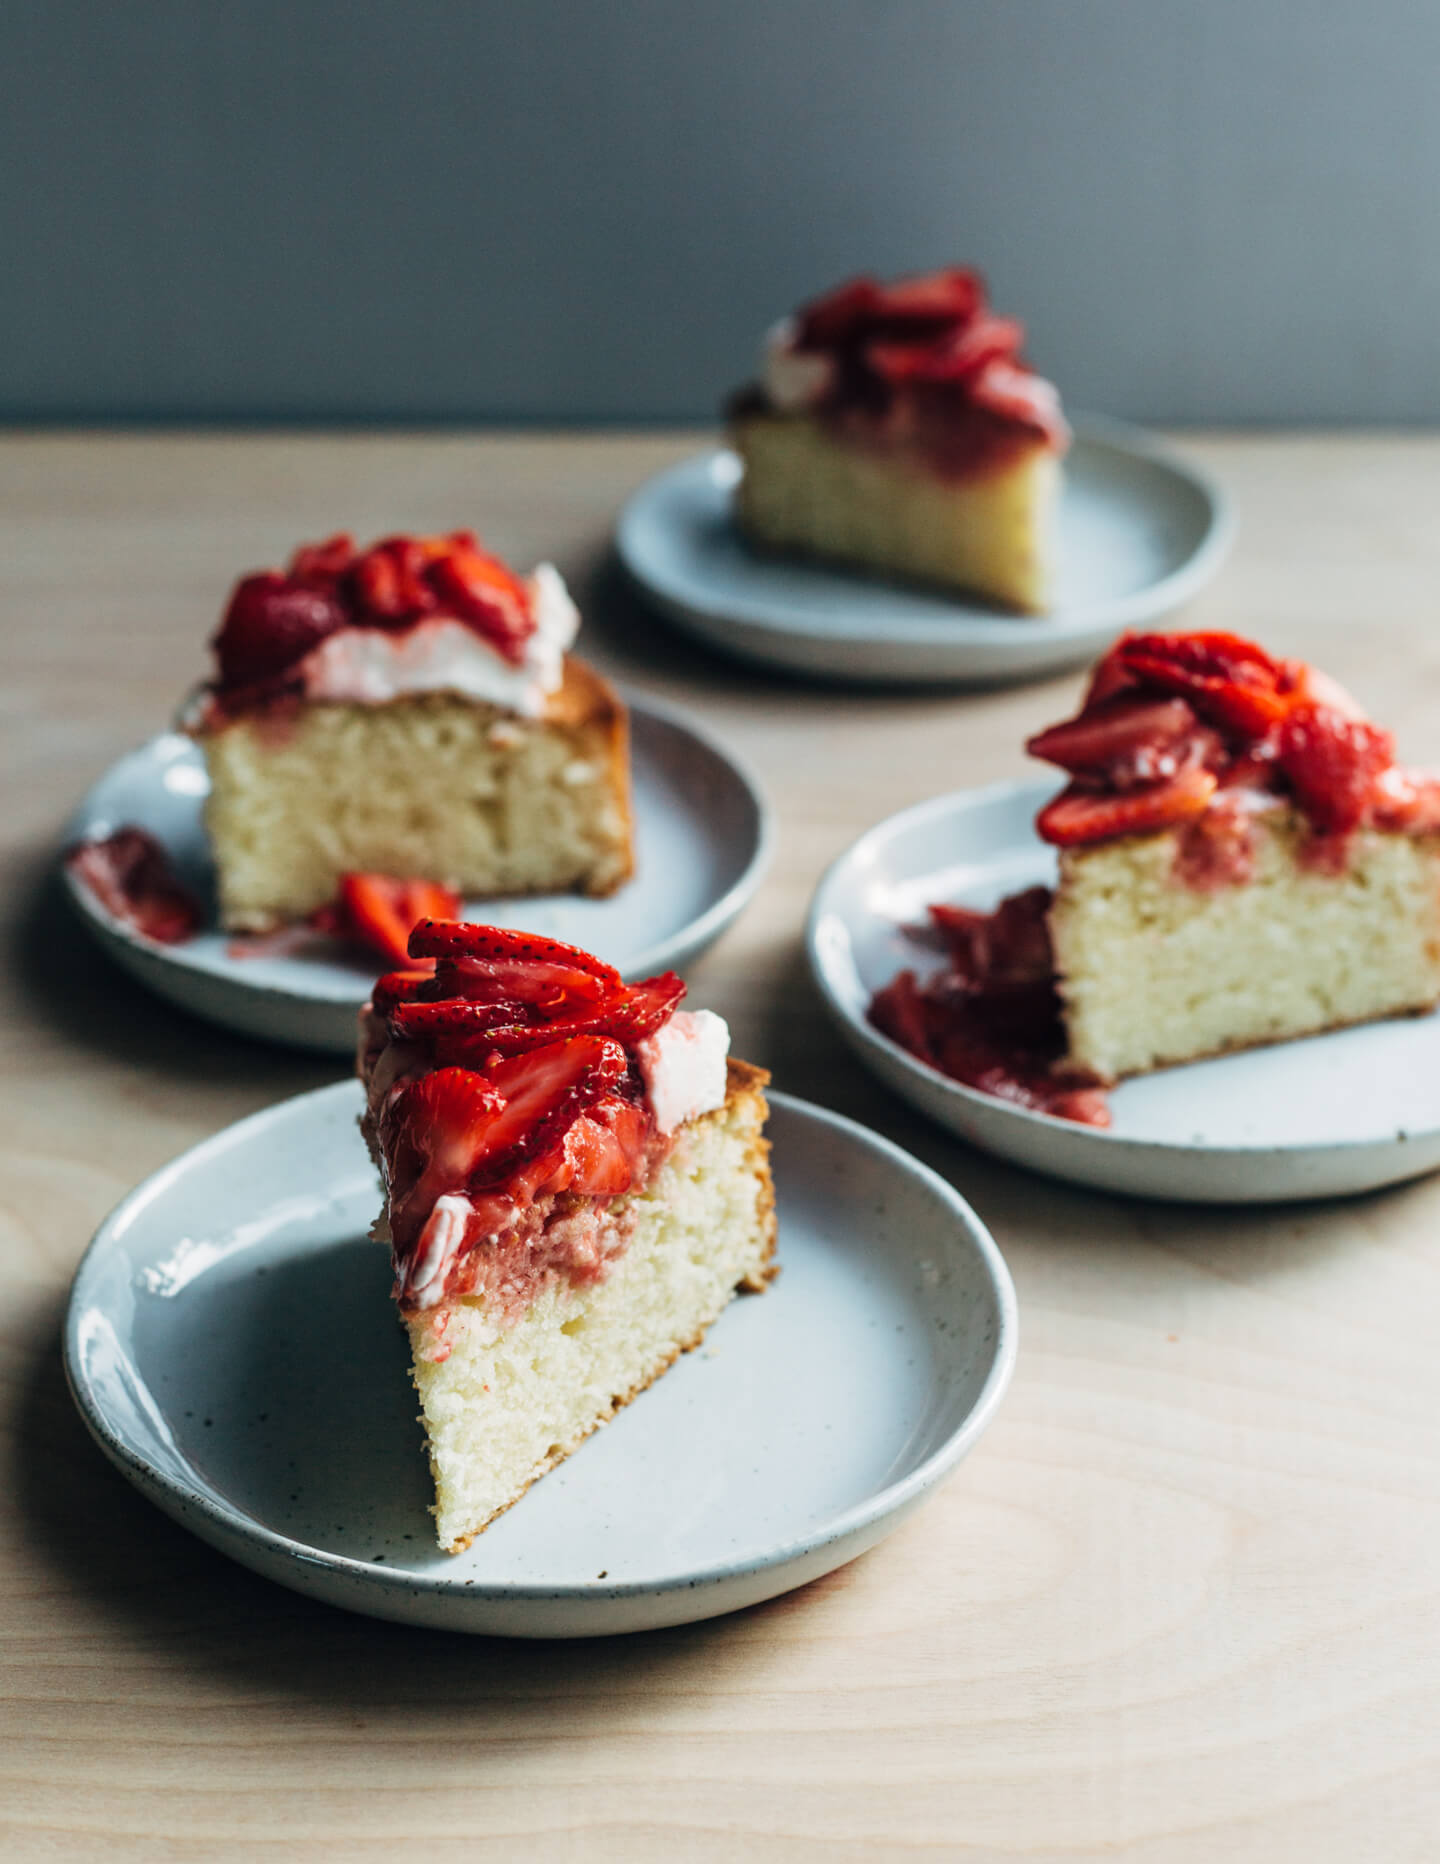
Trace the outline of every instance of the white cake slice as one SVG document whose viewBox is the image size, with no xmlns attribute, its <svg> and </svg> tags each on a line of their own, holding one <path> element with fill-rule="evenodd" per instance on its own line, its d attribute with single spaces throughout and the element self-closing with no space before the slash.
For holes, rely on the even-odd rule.
<svg viewBox="0 0 1440 1864">
<path fill-rule="evenodd" d="M 671 975 L 627 988 L 612 969 L 568 947 L 490 928 L 427 923 L 416 931 L 413 952 L 440 958 L 435 978 L 385 979 L 363 1017 L 359 1067 L 367 1088 L 365 1131 L 387 1187 L 377 1235 L 391 1245 L 436 1489 L 437 1539 L 455 1552 L 700 1340 L 737 1289 L 760 1290 L 774 1273 L 775 1228 L 761 1071 L 727 1057 L 728 1033 L 718 1016 L 678 1010 L 684 987 Z"/>
<path fill-rule="evenodd" d="M 958 268 L 887 285 L 856 279 L 787 319 L 769 335 L 760 383 L 736 397 L 730 408 L 730 431 L 744 468 L 735 499 L 736 520 L 747 537 L 764 548 L 815 555 L 883 575 L 956 587 L 1022 612 L 1043 612 L 1053 589 L 1055 506 L 1068 433 L 1054 388 L 1019 362 L 1021 327 L 988 312 L 979 275 Z"/>
<path fill-rule="evenodd" d="M 357 553 L 347 537 L 299 551 L 288 569 L 241 580 L 216 640 L 218 675 L 193 708 L 189 727 L 205 754 L 211 780 L 205 822 L 216 867 L 222 924 L 255 932 L 307 917 L 335 897 L 342 875 L 358 873 L 431 881 L 463 895 L 498 897 L 561 891 L 608 895 L 633 872 L 627 714 L 614 689 L 566 651 L 579 620 L 558 573 L 543 564 L 530 579 L 517 578 L 464 532 L 445 538 L 393 538 Z"/>
<path fill-rule="evenodd" d="M 904 970 L 874 995 L 869 1017 L 886 1034 L 952 1078 L 1034 1109 L 1093 1124 L 1109 1123 L 1100 1084 L 1228 1052 L 1433 1008 L 1440 1002 L 1440 781 L 1397 766 L 1393 743 L 1329 677 L 1225 633 L 1126 635 L 1098 665 L 1080 713 L 1030 739 L 1027 749 L 1067 771 L 1069 784 L 1038 813 L 1037 832 L 1058 849 L 1058 884 L 1012 896 L 990 914 L 939 902 L 930 911 L 952 954 L 948 968 L 923 980 Z"/>
</svg>

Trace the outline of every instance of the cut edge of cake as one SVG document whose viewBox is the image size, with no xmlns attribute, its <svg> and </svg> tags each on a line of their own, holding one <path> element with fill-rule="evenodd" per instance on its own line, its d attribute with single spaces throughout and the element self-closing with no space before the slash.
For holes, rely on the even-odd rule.
<svg viewBox="0 0 1440 1864">
<path fill-rule="evenodd" d="M 764 1127 L 767 1072 L 730 1058 L 725 1104 L 684 1124 L 646 1189 L 617 1196 L 601 1214 L 601 1223 L 629 1233 L 602 1279 L 583 1286 L 552 1276 L 518 1321 L 496 1324 L 483 1299 L 463 1295 L 442 1307 L 404 1315 L 435 1490 L 436 1535 L 444 1551 L 459 1552 L 532 1486 L 699 1344 L 737 1291 L 761 1291 L 778 1272 L 774 1191 Z M 485 1400 L 498 1384 L 507 1392 L 506 1411 L 485 1416 Z M 474 1463 L 483 1453 L 491 1466 L 478 1475 Z M 374 1235 L 389 1241 L 383 1215 Z M 654 1297 L 670 1290 L 669 1306 Z"/>
<path fill-rule="evenodd" d="M 222 925 L 229 931 L 263 931 L 303 918 L 332 898 L 342 873 L 357 871 L 433 880 L 464 895 L 510 896 L 572 890 L 598 897 L 613 893 L 634 874 L 628 714 L 616 690 L 585 662 L 566 655 L 563 682 L 538 718 L 447 691 L 416 692 L 373 704 L 318 699 L 274 716 L 263 710 L 191 727 L 206 756 L 212 784 L 204 815 L 215 859 Z"/>
<path fill-rule="evenodd" d="M 1174 829 L 1060 852 L 1060 880 L 1048 917 L 1068 1043 L 1065 1065 L 1107 1084 L 1134 1075 L 1390 1017 L 1424 1013 L 1440 1003 L 1440 837 L 1361 829 L 1350 839 L 1343 870 L 1329 873 L 1306 861 L 1310 829 L 1296 810 L 1280 807 L 1252 819 L 1255 872 L 1245 883 L 1210 892 L 1187 887 L 1173 879 L 1183 832 Z"/>
<path fill-rule="evenodd" d="M 733 418 L 730 437 L 744 467 L 735 495 L 736 517 L 745 536 L 764 549 L 799 553 L 880 576 L 971 592 L 1024 615 L 1044 614 L 1053 591 L 1054 515 L 1061 482 L 1060 458 L 1045 440 L 1016 440 L 1008 458 L 984 471 L 954 481 L 936 473 L 923 454 L 897 446 L 883 448 L 846 440 L 815 415 L 756 411 Z"/>
</svg>

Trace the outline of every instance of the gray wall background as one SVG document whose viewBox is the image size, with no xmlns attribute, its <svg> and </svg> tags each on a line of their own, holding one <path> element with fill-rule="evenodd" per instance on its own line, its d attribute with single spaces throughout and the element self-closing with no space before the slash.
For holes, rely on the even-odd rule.
<svg viewBox="0 0 1440 1864">
<path fill-rule="evenodd" d="M 721 392 L 748 371 L 758 330 L 795 301 L 855 270 L 903 271 L 961 258 L 984 266 L 999 305 L 1027 319 L 1032 359 L 1060 382 L 1072 405 L 1180 421 L 1440 420 L 1440 7 L 1427 0 L 631 0 L 348 0 L 36 0 L 6 15 L 0 73 L 0 417 L 12 419 L 665 419 L 710 416 Z"/>
</svg>

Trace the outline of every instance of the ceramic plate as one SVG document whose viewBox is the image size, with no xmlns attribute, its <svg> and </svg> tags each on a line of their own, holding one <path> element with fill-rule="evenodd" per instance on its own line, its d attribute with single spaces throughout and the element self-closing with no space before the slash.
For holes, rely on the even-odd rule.
<svg viewBox="0 0 1440 1864">
<path fill-rule="evenodd" d="M 1209 478 L 1135 429 L 1093 420 L 1080 422 L 1067 463 L 1059 517 L 1058 599 L 1044 618 L 1015 617 L 960 598 L 756 553 L 744 543 L 731 519 L 731 499 L 741 468 L 734 453 L 719 450 L 693 458 L 647 482 L 627 505 L 616 533 L 619 558 L 642 593 L 669 618 L 718 647 L 746 658 L 826 678 L 880 682 L 1000 683 L 1038 676 L 1092 659 L 1122 628 L 1154 623 L 1186 601 L 1214 574 L 1228 548 L 1232 526 L 1224 496 Z"/>
<path fill-rule="evenodd" d="M 771 811 L 756 781 L 731 755 L 678 714 L 630 699 L 637 869 L 634 879 L 608 900 L 562 895 L 466 903 L 467 915 L 572 942 L 617 965 L 631 979 L 683 966 L 713 942 L 750 900 L 768 863 L 772 836 Z M 69 825 L 66 844 L 131 823 L 147 828 L 163 842 L 181 875 L 209 907 L 206 929 L 180 946 L 158 945 L 115 921 L 67 871 L 65 884 L 85 920 L 120 963 L 156 991 L 199 1015 L 255 1036 L 337 1053 L 353 1052 L 357 1012 L 384 965 L 336 956 L 333 946 L 294 956 L 234 956 L 230 939 L 215 926 L 213 875 L 201 817 L 208 781 L 203 758 L 189 737 L 165 734 L 115 764 L 92 790 Z"/>
<path fill-rule="evenodd" d="M 1198 1063 L 1127 1081 L 1112 1093 L 1113 1127 L 1099 1130 L 1018 1108 L 951 1081 L 869 1026 L 864 1014 L 872 993 L 902 968 L 933 969 L 943 960 L 906 929 L 923 925 L 930 902 L 947 901 L 988 909 L 1010 892 L 1055 879 L 1055 853 L 1034 834 L 1033 817 L 1058 783 L 1045 780 L 946 795 L 895 816 L 873 828 L 833 865 L 817 890 L 806 934 L 811 967 L 827 1004 L 851 1045 L 889 1086 L 973 1143 L 1050 1175 L 1117 1191 L 1178 1200 L 1275 1202 L 1361 1192 L 1440 1167 L 1440 1016 L 1396 1019 Z"/>
<path fill-rule="evenodd" d="M 224 1131 L 146 1181 L 104 1223 L 77 1273 L 66 1323 L 66 1371 L 85 1422 L 111 1461 L 162 1509 L 227 1554 L 292 1588 L 370 1615 L 465 1631 L 527 1636 L 591 1635 L 689 1622 L 758 1602 L 834 1569 L 882 1539 L 969 1450 L 997 1407 L 1014 1363 L 1014 1289 L 994 1242 L 963 1200 L 939 1177 L 887 1141 L 837 1116 L 778 1094 L 771 1101 L 782 1273 L 763 1297 L 737 1299 L 692 1352 L 456 1557 L 438 1552 L 428 1511 L 431 1491 L 403 1334 L 389 1298 L 389 1255 L 365 1236 L 378 1204 L 375 1178 L 356 1129 L 359 1084 L 344 1083 L 284 1103 Z"/>
</svg>

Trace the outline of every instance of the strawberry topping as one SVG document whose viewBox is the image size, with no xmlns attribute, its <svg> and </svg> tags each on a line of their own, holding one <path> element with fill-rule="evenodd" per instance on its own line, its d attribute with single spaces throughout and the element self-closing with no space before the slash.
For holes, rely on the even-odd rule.
<svg viewBox="0 0 1440 1864">
<path fill-rule="evenodd" d="M 373 1068 L 372 1081 L 384 1079 L 376 1124 L 388 1167 L 392 1227 L 401 1295 L 406 1298 L 412 1265 L 427 1282 L 433 1274 L 431 1220 L 439 1197 L 463 1194 L 479 1235 L 502 1232 L 539 1199 L 612 1197 L 642 1185 L 660 1142 L 633 1054 L 669 1019 L 684 996 L 684 983 L 671 972 L 630 987 L 615 969 L 573 946 L 505 929 L 428 918 L 415 926 L 407 942 L 411 969 L 389 973 L 376 987 L 369 1015 L 381 1023 L 392 1061 Z M 475 1266 L 465 1259 L 469 1243 L 445 1270 L 445 1287 L 462 1287 Z"/>
<path fill-rule="evenodd" d="M 922 1061 L 966 1085 L 1018 1105 L 1082 1123 L 1105 1126 L 1110 1119 L 1105 1093 L 1090 1082 L 1064 1073 L 1060 1066 L 1066 1046 L 1047 923 L 1051 892 L 1038 886 L 1004 901 L 990 914 L 940 904 L 930 908 L 932 923 L 947 945 L 950 963 L 922 984 L 912 970 L 904 970 L 873 997 L 867 1014 L 875 1026 Z"/>
<path fill-rule="evenodd" d="M 1367 721 L 1344 689 L 1302 663 L 1276 659 L 1254 644 L 1226 632 L 1125 635 L 1095 668 L 1081 712 L 1032 738 L 1026 748 L 1070 774 L 1070 785 L 1040 812 L 1036 826 L 1044 839 L 1068 847 L 1191 824 L 1175 871 L 1184 884 L 1203 886 L 1240 882 L 1250 871 L 1250 829 L 1234 800 L 1245 789 L 1290 800 L 1309 822 L 1316 869 L 1343 872 L 1347 837 L 1364 826 L 1403 826 L 1406 812 L 1391 806 L 1407 782 L 1395 768 L 1393 738 Z M 1225 815 L 1212 832 L 1202 822 L 1216 809 Z"/>
<path fill-rule="evenodd" d="M 972 269 L 955 267 L 887 283 L 862 275 L 801 308 L 795 318 L 794 352 L 829 358 L 828 386 L 816 412 L 873 429 L 877 437 L 901 429 L 933 454 L 938 469 L 958 474 L 984 466 L 1011 446 L 1039 439 L 1059 450 L 1069 442 L 1054 390 L 1022 363 L 1023 325 L 989 312 L 983 279 Z"/>
<path fill-rule="evenodd" d="M 266 571 L 247 576 L 236 586 L 214 642 L 218 671 L 214 690 L 231 698 L 238 694 L 259 700 L 284 692 L 301 660 L 340 628 L 406 629 L 432 616 L 463 622 L 513 665 L 523 664 L 526 643 L 536 627 L 528 586 L 499 560 L 483 551 L 472 532 L 459 531 L 443 536 L 391 536 L 359 552 L 348 533 L 297 550 L 286 572 Z"/>
<path fill-rule="evenodd" d="M 108 914 L 148 939 L 167 944 L 181 943 L 198 931 L 202 917 L 200 905 L 174 874 L 167 851 L 147 830 L 127 825 L 105 837 L 78 844 L 67 856 L 68 871 L 88 888 Z"/>
<path fill-rule="evenodd" d="M 1158 831 L 1201 815 L 1218 785 L 1214 773 L 1193 766 L 1162 782 L 1109 794 L 1072 783 L 1040 811 L 1036 825 L 1042 838 L 1058 846 L 1070 846 Z"/>
<path fill-rule="evenodd" d="M 349 872 L 341 876 L 336 898 L 309 916 L 313 929 L 358 945 L 379 957 L 403 965 L 408 961 L 410 933 L 420 921 L 455 915 L 461 905 L 459 894 L 433 881 L 394 878 L 380 874 Z"/>
<path fill-rule="evenodd" d="M 1389 733 L 1362 720 L 1353 720 L 1322 704 L 1306 703 L 1293 708 L 1280 730 L 1278 765 L 1302 810 L 1325 832 L 1344 835 L 1360 826 L 1375 795 L 1376 779 L 1394 764 L 1394 740 Z"/>
</svg>

